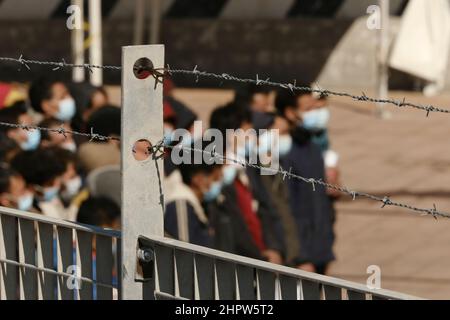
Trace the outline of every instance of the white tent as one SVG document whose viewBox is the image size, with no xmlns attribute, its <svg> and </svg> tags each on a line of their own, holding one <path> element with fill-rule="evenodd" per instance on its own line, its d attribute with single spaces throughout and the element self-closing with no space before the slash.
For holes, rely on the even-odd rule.
<svg viewBox="0 0 450 320">
<path fill-rule="evenodd" d="M 416 76 L 432 83 L 435 89 L 442 89 L 445 83 L 447 70 L 450 42 L 450 9 L 448 0 L 410 0 L 410 1 L 403 15 L 400 30 L 395 41 L 389 63 L 391 67 Z"/>
</svg>

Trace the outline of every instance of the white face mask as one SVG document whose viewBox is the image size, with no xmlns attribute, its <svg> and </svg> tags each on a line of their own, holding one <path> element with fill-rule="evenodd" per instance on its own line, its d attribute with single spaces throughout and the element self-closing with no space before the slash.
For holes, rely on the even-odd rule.
<svg viewBox="0 0 450 320">
<path fill-rule="evenodd" d="M 34 198 L 32 193 L 28 193 L 22 196 L 17 199 L 17 209 L 24 211 L 26 211 L 30 210 L 33 204 L 33 200 Z"/>
<path fill-rule="evenodd" d="M 302 121 L 301 125 L 306 129 L 326 129 L 330 118 L 330 113 L 328 108 L 324 107 L 321 108 L 317 109 L 316 109 L 302 113 L 301 115 L 302 119 Z"/>
<path fill-rule="evenodd" d="M 75 153 L 77 149 L 77 146 L 75 142 L 73 141 L 68 141 L 70 142 L 65 142 L 60 146 L 64 149 L 72 152 Z"/>
<path fill-rule="evenodd" d="M 55 118 L 61 121 L 68 121 L 72 119 L 75 114 L 76 110 L 75 100 L 71 97 L 69 97 L 64 99 L 59 102 L 59 110 L 57 114 L 56 113 Z"/>
<path fill-rule="evenodd" d="M 65 187 L 65 190 L 61 192 L 61 196 L 64 200 L 68 201 L 72 199 L 78 192 L 80 189 L 82 185 L 81 176 L 77 176 L 64 183 Z"/>
</svg>

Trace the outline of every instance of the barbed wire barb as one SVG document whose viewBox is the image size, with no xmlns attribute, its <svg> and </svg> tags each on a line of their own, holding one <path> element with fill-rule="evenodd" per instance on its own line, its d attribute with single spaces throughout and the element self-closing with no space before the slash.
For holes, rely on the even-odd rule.
<svg viewBox="0 0 450 320">
<path fill-rule="evenodd" d="M 444 113 L 449 114 L 450 110 L 430 105 L 424 105 L 407 102 L 404 97 L 402 101 L 391 99 L 383 99 L 368 97 L 364 92 L 360 95 L 355 95 L 350 93 L 323 89 L 318 86 L 318 88 L 314 88 L 298 86 L 294 83 L 283 83 L 271 81 L 269 77 L 267 80 L 241 78 L 225 73 L 218 74 L 210 72 L 198 70 L 197 64 L 192 70 L 166 68 L 165 72 L 170 75 L 180 74 L 181 75 L 193 75 L 197 83 L 201 77 L 221 80 L 220 85 L 225 81 L 230 81 L 242 83 L 271 86 L 270 87 L 287 89 L 293 92 L 298 91 L 316 93 L 323 97 L 327 97 L 332 96 L 349 98 L 357 101 L 374 103 L 389 104 L 401 108 L 407 107 L 425 111 L 428 117 L 431 112 Z M 114 70 L 122 70 L 121 66 L 109 65 L 100 65 L 84 64 L 80 65 L 63 62 L 32 60 L 25 60 L 21 54 L 18 59 L 10 57 L 0 57 L 0 61 L 7 62 L 14 62 L 24 66 L 31 71 L 30 64 L 45 65 L 63 68 L 86 68 L 92 73 L 94 68 Z"/>
</svg>

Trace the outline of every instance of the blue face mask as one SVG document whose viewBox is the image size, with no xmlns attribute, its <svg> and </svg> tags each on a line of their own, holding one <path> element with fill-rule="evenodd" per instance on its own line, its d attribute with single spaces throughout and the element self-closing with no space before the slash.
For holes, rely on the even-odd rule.
<svg viewBox="0 0 450 320">
<path fill-rule="evenodd" d="M 319 109 L 312 110 L 306 112 L 301 115 L 302 119 L 302 123 L 300 124 L 306 129 L 310 129 L 308 130 L 315 129 L 321 130 L 327 128 L 328 122 L 330 118 L 330 113 L 328 108 L 321 108 Z"/>
<path fill-rule="evenodd" d="M 232 165 L 224 165 L 223 168 L 222 173 L 223 171 L 223 184 L 226 185 L 231 185 L 234 181 L 237 175 L 237 167 Z"/>
<path fill-rule="evenodd" d="M 51 187 L 49 188 L 45 188 L 44 190 L 43 201 L 45 201 L 45 202 L 53 200 L 58 194 L 59 192 L 59 188 L 57 187 Z"/>
<path fill-rule="evenodd" d="M 40 143 L 41 139 L 41 134 L 39 130 L 31 130 L 27 131 L 27 141 L 22 143 L 21 144 L 20 146 L 22 150 L 27 151 L 33 150 L 37 149 Z"/>
<path fill-rule="evenodd" d="M 26 194 L 26 195 L 19 197 L 17 203 L 17 207 L 19 210 L 26 211 L 30 210 L 32 206 L 33 202 L 33 195 L 31 194 Z"/>
<path fill-rule="evenodd" d="M 75 102 L 73 98 L 69 97 L 64 99 L 59 102 L 59 110 L 57 114 L 55 115 L 56 119 L 60 120 L 61 121 L 67 121 L 72 119 L 75 114 L 76 110 Z"/>
<path fill-rule="evenodd" d="M 280 135 L 279 140 L 279 156 L 282 157 L 288 154 L 290 151 L 291 150 L 293 141 L 291 135 L 287 134 L 288 135 Z"/>
<path fill-rule="evenodd" d="M 204 201 L 209 202 L 215 200 L 219 195 L 221 191 L 222 184 L 221 181 L 216 181 L 210 186 L 209 190 L 205 193 L 203 197 Z"/>
</svg>

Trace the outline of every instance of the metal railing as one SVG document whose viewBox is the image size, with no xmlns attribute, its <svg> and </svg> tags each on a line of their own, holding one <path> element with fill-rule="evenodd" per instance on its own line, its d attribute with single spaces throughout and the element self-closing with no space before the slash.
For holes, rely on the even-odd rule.
<svg viewBox="0 0 450 320">
<path fill-rule="evenodd" d="M 141 237 L 139 241 L 140 249 L 148 257 L 147 261 L 140 259 L 144 269 L 148 265 L 149 274 L 143 273 L 143 292 L 154 292 L 157 299 L 169 299 L 220 300 L 368 300 L 407 300 L 420 298 L 383 289 L 370 289 L 364 285 L 331 277 L 316 274 L 211 249 L 171 239 L 154 237 L 150 238 Z"/>
<path fill-rule="evenodd" d="M 115 252 L 120 253 L 120 232 L 50 218 L 42 215 L 0 207 L 0 300 L 12 300 L 16 299 L 27 300 L 41 299 L 48 300 L 90 300 L 94 299 L 105 300 L 117 299 L 119 293 L 120 267 Z"/>
</svg>

